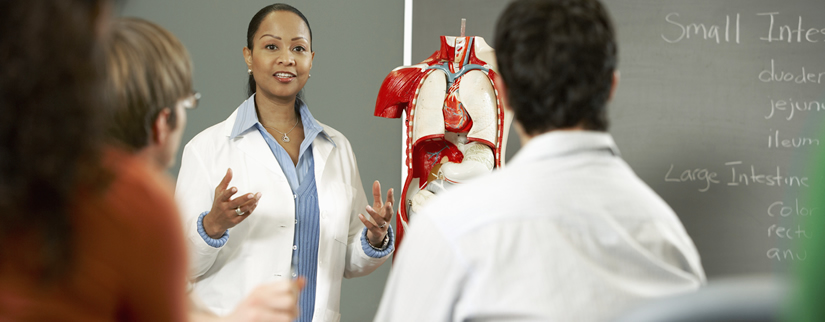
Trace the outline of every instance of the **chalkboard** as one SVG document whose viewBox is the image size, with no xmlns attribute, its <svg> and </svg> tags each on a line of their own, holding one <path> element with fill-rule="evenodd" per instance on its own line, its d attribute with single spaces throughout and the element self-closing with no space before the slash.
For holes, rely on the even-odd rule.
<svg viewBox="0 0 825 322">
<path fill-rule="evenodd" d="M 610 129 L 625 160 L 677 213 L 697 246 L 709 278 L 756 273 L 784 273 L 794 263 L 804 260 L 810 251 L 795 243 L 825 230 L 800 225 L 799 220 L 812 216 L 824 215 L 825 210 L 811 209 L 807 194 L 810 186 L 822 180 L 810 176 L 811 159 L 822 146 L 821 125 L 825 112 L 825 1 L 687 0 L 616 0 L 604 2 L 611 14 L 617 32 L 621 78 L 617 92 L 609 107 Z M 485 37 L 493 45 L 492 32 L 498 15 L 506 5 L 506 1 L 428 1 L 414 1 L 412 62 L 421 61 L 436 49 L 439 34 L 458 34 L 461 18 L 467 18 L 467 34 Z M 512 134 L 507 154 L 517 153 L 519 144 Z"/>
</svg>

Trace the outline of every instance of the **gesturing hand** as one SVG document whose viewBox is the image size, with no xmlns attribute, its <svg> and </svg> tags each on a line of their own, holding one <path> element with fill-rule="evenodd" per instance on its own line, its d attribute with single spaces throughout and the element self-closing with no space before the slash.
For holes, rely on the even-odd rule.
<svg viewBox="0 0 825 322">
<path fill-rule="evenodd" d="M 382 193 L 379 181 L 374 181 L 372 189 L 374 201 L 373 206 L 367 205 L 366 211 L 372 219 L 372 221 L 368 220 L 363 214 L 359 214 L 359 218 L 368 230 L 367 233 L 367 238 L 370 244 L 376 247 L 381 247 L 390 225 L 393 214 L 393 189 L 388 189 L 386 202 L 382 202 Z"/>
<path fill-rule="evenodd" d="M 229 168 L 224 177 L 215 189 L 215 194 L 212 207 L 209 213 L 203 218 L 203 227 L 207 234 L 212 238 L 219 238 L 228 229 L 233 227 L 248 217 L 255 209 L 261 197 L 260 192 L 254 194 L 250 193 L 240 196 L 234 199 L 229 199 L 239 190 L 235 187 L 227 188 L 228 185 L 232 178 L 232 172 Z"/>
</svg>

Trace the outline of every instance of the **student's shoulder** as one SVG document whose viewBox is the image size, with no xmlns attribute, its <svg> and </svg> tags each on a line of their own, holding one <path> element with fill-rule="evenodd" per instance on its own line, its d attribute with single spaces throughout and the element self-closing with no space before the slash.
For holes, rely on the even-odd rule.
<svg viewBox="0 0 825 322">
<path fill-rule="evenodd" d="M 453 227 L 457 225 L 468 227 L 478 225 L 484 225 L 504 217 L 508 216 L 508 203 L 514 193 L 518 192 L 518 187 L 506 174 L 499 171 L 494 172 L 461 184 L 452 187 L 431 200 L 424 208 L 421 215 L 428 216 L 438 226 Z"/>
<path fill-rule="evenodd" d="M 161 223 L 165 228 L 178 227 L 177 220 L 177 208 L 173 199 L 173 184 L 170 178 L 154 167 L 146 160 L 116 149 L 109 149 L 105 152 L 104 166 L 110 174 L 110 180 L 106 188 L 103 201 L 104 207 L 112 210 L 112 215 L 121 221 L 140 226 L 156 226 Z"/>
</svg>

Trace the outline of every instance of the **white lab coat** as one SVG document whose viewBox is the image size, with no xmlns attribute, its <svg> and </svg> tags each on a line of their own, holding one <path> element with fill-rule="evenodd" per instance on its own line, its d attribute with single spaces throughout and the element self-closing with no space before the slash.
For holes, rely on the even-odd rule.
<svg viewBox="0 0 825 322">
<path fill-rule="evenodd" d="M 237 113 L 237 109 L 226 120 L 207 129 L 195 136 L 184 148 L 182 163 L 177 182 L 176 198 L 180 206 L 190 255 L 190 272 L 194 290 L 211 310 L 220 315 L 227 314 L 259 284 L 282 278 L 289 278 L 295 224 L 294 197 L 289 185 L 277 161 L 259 132 L 252 128 L 233 139 L 229 139 Z M 361 242 L 363 225 L 358 218 L 358 213 L 364 213 L 367 202 L 354 155 L 349 142 L 340 132 L 322 124 L 335 146 L 320 134 L 313 142 L 313 153 L 320 213 L 320 230 L 315 308 L 313 321 L 339 321 L 340 290 L 343 277 L 351 278 L 368 274 L 381 265 L 389 256 L 374 259 L 364 253 Z M 261 192 L 262 196 L 255 211 L 245 220 L 229 230 L 229 240 L 222 248 L 214 248 L 205 243 L 197 231 L 197 219 L 202 212 L 210 210 L 214 196 L 214 191 L 226 172 L 229 167 L 234 173 L 230 185 L 238 188 L 237 197 L 247 193 Z"/>
</svg>

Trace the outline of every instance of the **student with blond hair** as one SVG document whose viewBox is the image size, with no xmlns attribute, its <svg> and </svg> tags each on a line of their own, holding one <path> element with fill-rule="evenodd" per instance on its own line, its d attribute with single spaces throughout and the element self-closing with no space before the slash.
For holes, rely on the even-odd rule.
<svg viewBox="0 0 825 322">
<path fill-rule="evenodd" d="M 112 141 L 152 164 L 157 172 L 163 172 L 173 164 L 186 123 L 187 110 L 196 109 L 200 95 L 193 90 L 192 63 L 186 48 L 172 33 L 157 24 L 138 18 L 117 18 L 111 26 L 112 30 L 105 49 L 107 89 L 111 118 L 108 129 L 109 137 Z M 229 321 L 291 321 L 297 317 L 297 295 L 304 282 L 302 278 L 294 281 L 283 279 L 259 286 L 248 295 L 235 310 L 222 319 Z M 194 301 L 189 317 L 196 321 L 221 320 L 207 309 L 195 295 L 189 294 Z"/>
</svg>

